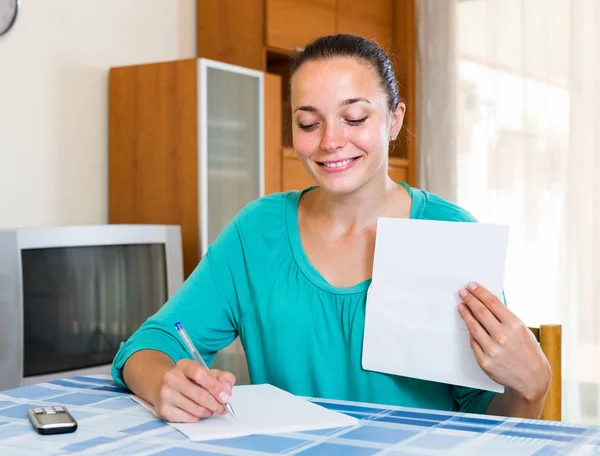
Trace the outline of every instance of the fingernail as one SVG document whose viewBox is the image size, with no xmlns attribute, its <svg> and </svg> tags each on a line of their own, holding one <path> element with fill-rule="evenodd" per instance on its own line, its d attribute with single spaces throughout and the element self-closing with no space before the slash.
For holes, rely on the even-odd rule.
<svg viewBox="0 0 600 456">
<path fill-rule="evenodd" d="M 464 306 L 461 302 L 458 306 L 458 312 L 461 313 L 462 313 L 465 307 Z"/>
<path fill-rule="evenodd" d="M 230 396 L 230 395 L 228 392 L 224 391 L 219 394 L 219 398 L 221 401 L 221 402 L 225 403 L 229 400 Z"/>
<path fill-rule="evenodd" d="M 477 284 L 475 282 L 471 282 L 468 284 L 468 288 L 473 291 L 477 288 Z"/>
<path fill-rule="evenodd" d="M 458 293 L 460 297 L 464 298 L 467 294 L 467 292 L 463 287 Z"/>
</svg>

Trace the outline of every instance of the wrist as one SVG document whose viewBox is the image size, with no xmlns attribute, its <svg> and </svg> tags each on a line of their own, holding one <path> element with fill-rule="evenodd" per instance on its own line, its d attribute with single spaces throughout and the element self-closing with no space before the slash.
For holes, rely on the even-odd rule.
<svg viewBox="0 0 600 456">
<path fill-rule="evenodd" d="M 549 390 L 550 384 L 550 379 L 545 379 L 534 387 L 525 388 L 521 391 L 511 388 L 507 387 L 506 390 L 507 395 L 513 399 L 528 405 L 532 405 L 536 404 L 543 403 L 547 394 Z"/>
<path fill-rule="evenodd" d="M 174 364 L 172 360 L 165 354 L 161 352 L 150 350 L 142 350 L 133 354 L 126 362 L 123 369 L 123 376 L 126 383 L 130 390 L 138 396 L 155 406 L 159 397 L 164 380 L 164 376 L 166 372 L 173 368 Z"/>
</svg>

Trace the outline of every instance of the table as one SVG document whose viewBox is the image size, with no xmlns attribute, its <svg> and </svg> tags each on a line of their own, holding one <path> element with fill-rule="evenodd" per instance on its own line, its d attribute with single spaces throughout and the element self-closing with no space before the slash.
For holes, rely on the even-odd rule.
<svg viewBox="0 0 600 456">
<path fill-rule="evenodd" d="M 275 435 L 260 435 L 206 442 L 192 442 L 169 425 L 154 418 L 152 414 L 131 399 L 128 391 L 117 387 L 108 376 L 80 376 L 0 392 L 0 455 L 60 454 L 161 455 L 249 455 L 268 454 L 341 455 L 356 456 L 380 454 L 397 456 L 438 455 L 525 455 L 546 456 L 562 454 L 600 455 L 600 427 L 456 413 L 307 398 L 321 405 L 360 418 L 359 425 L 347 428 Z M 62 405 L 68 407 L 80 426 L 75 433 L 42 437 L 34 431 L 26 416 L 27 409 L 45 405 Z"/>
</svg>

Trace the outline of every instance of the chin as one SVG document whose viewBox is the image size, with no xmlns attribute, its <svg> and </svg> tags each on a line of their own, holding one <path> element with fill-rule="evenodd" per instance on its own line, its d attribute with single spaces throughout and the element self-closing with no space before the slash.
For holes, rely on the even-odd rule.
<svg viewBox="0 0 600 456">
<path fill-rule="evenodd" d="M 343 195 L 350 194 L 356 191 L 362 187 L 365 183 L 363 179 L 351 178 L 349 175 L 348 178 L 342 179 L 332 179 L 327 177 L 319 180 L 319 185 L 322 190 L 327 193 L 337 195 Z"/>
</svg>

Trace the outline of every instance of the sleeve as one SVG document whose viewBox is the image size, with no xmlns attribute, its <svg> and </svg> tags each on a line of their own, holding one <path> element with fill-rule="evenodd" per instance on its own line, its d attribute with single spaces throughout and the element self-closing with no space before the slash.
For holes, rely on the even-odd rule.
<svg viewBox="0 0 600 456">
<path fill-rule="evenodd" d="M 111 375 L 118 386 L 126 388 L 122 375 L 122 368 L 129 357 L 137 351 L 149 349 L 160 351 L 168 355 L 174 362 L 190 356 L 174 327 L 176 322 L 181 322 L 203 358 L 210 365 L 217 351 L 227 346 L 234 341 L 238 334 L 238 319 L 239 315 L 238 296 L 239 281 L 244 281 L 246 273 L 243 267 L 242 246 L 235 219 L 227 226 L 209 247 L 207 252 L 193 272 L 179 289 L 158 311 L 144 322 L 141 326 L 126 342 L 122 343 L 113 361 Z"/>
<path fill-rule="evenodd" d="M 470 388 L 467 387 L 453 386 L 453 395 L 455 406 L 454 410 L 459 412 L 479 414 L 486 414 L 488 406 L 491 400 L 496 393 L 491 391 L 487 391 Z"/>
</svg>

